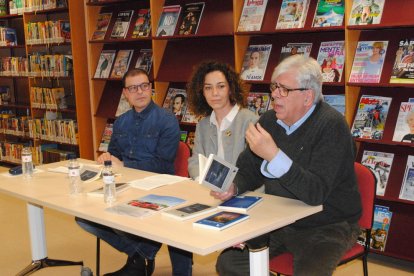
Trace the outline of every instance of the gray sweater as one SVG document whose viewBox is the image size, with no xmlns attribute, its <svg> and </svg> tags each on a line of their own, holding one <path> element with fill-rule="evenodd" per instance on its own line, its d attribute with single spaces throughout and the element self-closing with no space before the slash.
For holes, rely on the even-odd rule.
<svg viewBox="0 0 414 276">
<path fill-rule="evenodd" d="M 261 174 L 260 167 L 263 160 L 247 149 L 239 157 L 237 163 L 239 170 L 235 180 L 239 193 L 255 189 L 264 183 L 266 192 L 265 193 L 300 200 L 310 205 L 323 205 L 323 211 L 294 223 L 295 227 L 311 227 L 334 223 L 342 221 L 357 222 L 361 213 L 361 204 L 354 170 L 355 146 L 348 126 L 343 116 L 327 104 L 323 102 L 318 104 L 309 118 L 294 132 L 288 136 L 280 125 L 276 123 L 276 119 L 274 110 L 266 112 L 258 121 L 272 136 L 279 148 L 294 162 L 288 172 L 279 178 L 266 178 Z"/>
</svg>

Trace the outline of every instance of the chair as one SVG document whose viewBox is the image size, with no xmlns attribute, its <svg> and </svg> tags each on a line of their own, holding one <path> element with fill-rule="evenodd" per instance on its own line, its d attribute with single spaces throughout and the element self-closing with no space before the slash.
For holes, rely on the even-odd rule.
<svg viewBox="0 0 414 276">
<path fill-rule="evenodd" d="M 349 250 L 345 254 L 338 265 L 344 264 L 352 260 L 362 257 L 363 268 L 364 276 L 368 276 L 367 257 L 368 255 L 370 242 L 374 208 L 374 202 L 376 191 L 376 179 L 371 170 L 359 163 L 354 162 L 354 166 L 362 204 L 362 214 L 359 220 L 359 224 L 362 230 L 365 231 L 366 237 L 365 244 L 361 246 L 358 242 Z M 290 253 L 284 253 L 271 259 L 269 265 L 270 270 L 273 274 L 282 275 L 293 275 L 293 255 Z"/>
<path fill-rule="evenodd" d="M 174 161 L 175 174 L 179 176 L 187 177 L 189 176 L 188 171 L 188 160 L 191 154 L 189 146 L 185 143 L 181 141 L 180 141 L 176 156 L 175 163 Z M 100 271 L 100 240 L 101 239 L 97 238 L 96 249 L 96 275 L 99 275 Z"/>
</svg>

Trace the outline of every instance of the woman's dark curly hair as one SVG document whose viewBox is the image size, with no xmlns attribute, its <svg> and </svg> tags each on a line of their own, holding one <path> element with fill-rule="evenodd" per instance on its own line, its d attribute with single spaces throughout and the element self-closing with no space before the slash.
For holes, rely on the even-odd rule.
<svg viewBox="0 0 414 276">
<path fill-rule="evenodd" d="M 215 71 L 219 71 L 223 73 L 229 85 L 230 95 L 230 101 L 232 105 L 237 104 L 241 107 L 245 107 L 247 94 L 243 83 L 232 67 L 227 64 L 216 61 L 205 61 L 198 65 L 193 72 L 190 82 L 187 85 L 187 90 L 189 109 L 198 116 L 206 116 L 212 113 L 212 108 L 208 104 L 203 94 L 204 81 L 207 74 Z"/>
</svg>

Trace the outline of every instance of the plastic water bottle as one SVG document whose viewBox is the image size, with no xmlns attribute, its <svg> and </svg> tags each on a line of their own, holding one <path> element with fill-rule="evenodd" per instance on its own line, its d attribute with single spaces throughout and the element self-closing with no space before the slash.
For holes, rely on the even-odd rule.
<svg viewBox="0 0 414 276">
<path fill-rule="evenodd" d="M 68 170 L 69 184 L 69 190 L 70 194 L 77 194 L 82 192 L 82 189 L 80 175 L 80 166 L 75 155 L 70 155 L 69 158 Z"/>
<path fill-rule="evenodd" d="M 21 154 L 22 158 L 22 169 L 23 177 L 27 179 L 31 178 L 33 174 L 34 166 L 33 168 L 32 152 L 30 147 L 24 147 L 22 150 Z"/>
<path fill-rule="evenodd" d="M 105 162 L 104 160 L 104 167 L 102 173 L 103 180 L 104 186 L 104 202 L 110 204 L 111 204 L 116 201 L 116 193 L 114 175 L 112 169 L 112 163 L 110 160 L 106 160 Z"/>
</svg>

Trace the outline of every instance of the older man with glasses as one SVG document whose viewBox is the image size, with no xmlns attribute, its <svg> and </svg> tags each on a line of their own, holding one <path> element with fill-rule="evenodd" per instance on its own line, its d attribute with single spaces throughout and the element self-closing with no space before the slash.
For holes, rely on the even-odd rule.
<svg viewBox="0 0 414 276">
<path fill-rule="evenodd" d="M 146 71 L 139 69 L 132 69 L 125 74 L 122 81 L 123 85 L 123 93 L 132 108 L 123 114 L 115 121 L 111 138 L 108 148 L 108 152 L 101 154 L 98 158 L 98 162 L 103 164 L 105 160 L 111 160 L 114 166 L 123 166 L 153 172 L 165 174 L 174 174 L 174 163 L 180 138 L 179 124 L 175 116 L 170 112 L 156 105 L 152 100 L 152 86 Z M 103 240 L 118 250 L 127 254 L 128 258 L 126 263 L 120 270 L 105 275 L 119 276 L 134 275 L 151 275 L 154 269 L 154 258 L 160 248 L 161 244 L 127 233 L 79 218 L 76 218 L 77 223 L 84 229 Z M 192 254 L 175 248 L 169 247 L 170 255 L 173 266 L 173 275 L 192 275 Z"/>
<path fill-rule="evenodd" d="M 233 184 L 226 193 L 210 192 L 214 197 L 225 200 L 234 195 L 243 193 L 248 190 L 253 190 L 264 184 L 266 193 L 279 196 L 300 200 L 310 205 L 323 205 L 323 211 L 272 232 L 267 235 L 246 242 L 247 247 L 231 248 L 223 252 L 218 259 L 217 268 L 220 275 L 249 275 L 249 250 L 258 249 L 263 246 L 269 246 L 269 255 L 273 257 L 285 252 L 291 252 L 294 257 L 294 275 L 331 275 L 343 254 L 354 245 L 360 232 L 358 221 L 361 214 L 361 204 L 354 170 L 355 146 L 348 126 L 343 116 L 323 101 L 321 68 L 315 60 L 301 55 L 294 55 L 283 60 L 275 69 L 272 76 L 270 88 L 274 102 L 273 109 L 262 115 L 257 124 L 251 124 L 246 132 L 248 148 L 240 154 L 236 164 L 239 169 Z M 274 210 L 275 215 L 279 210 Z"/>
</svg>

